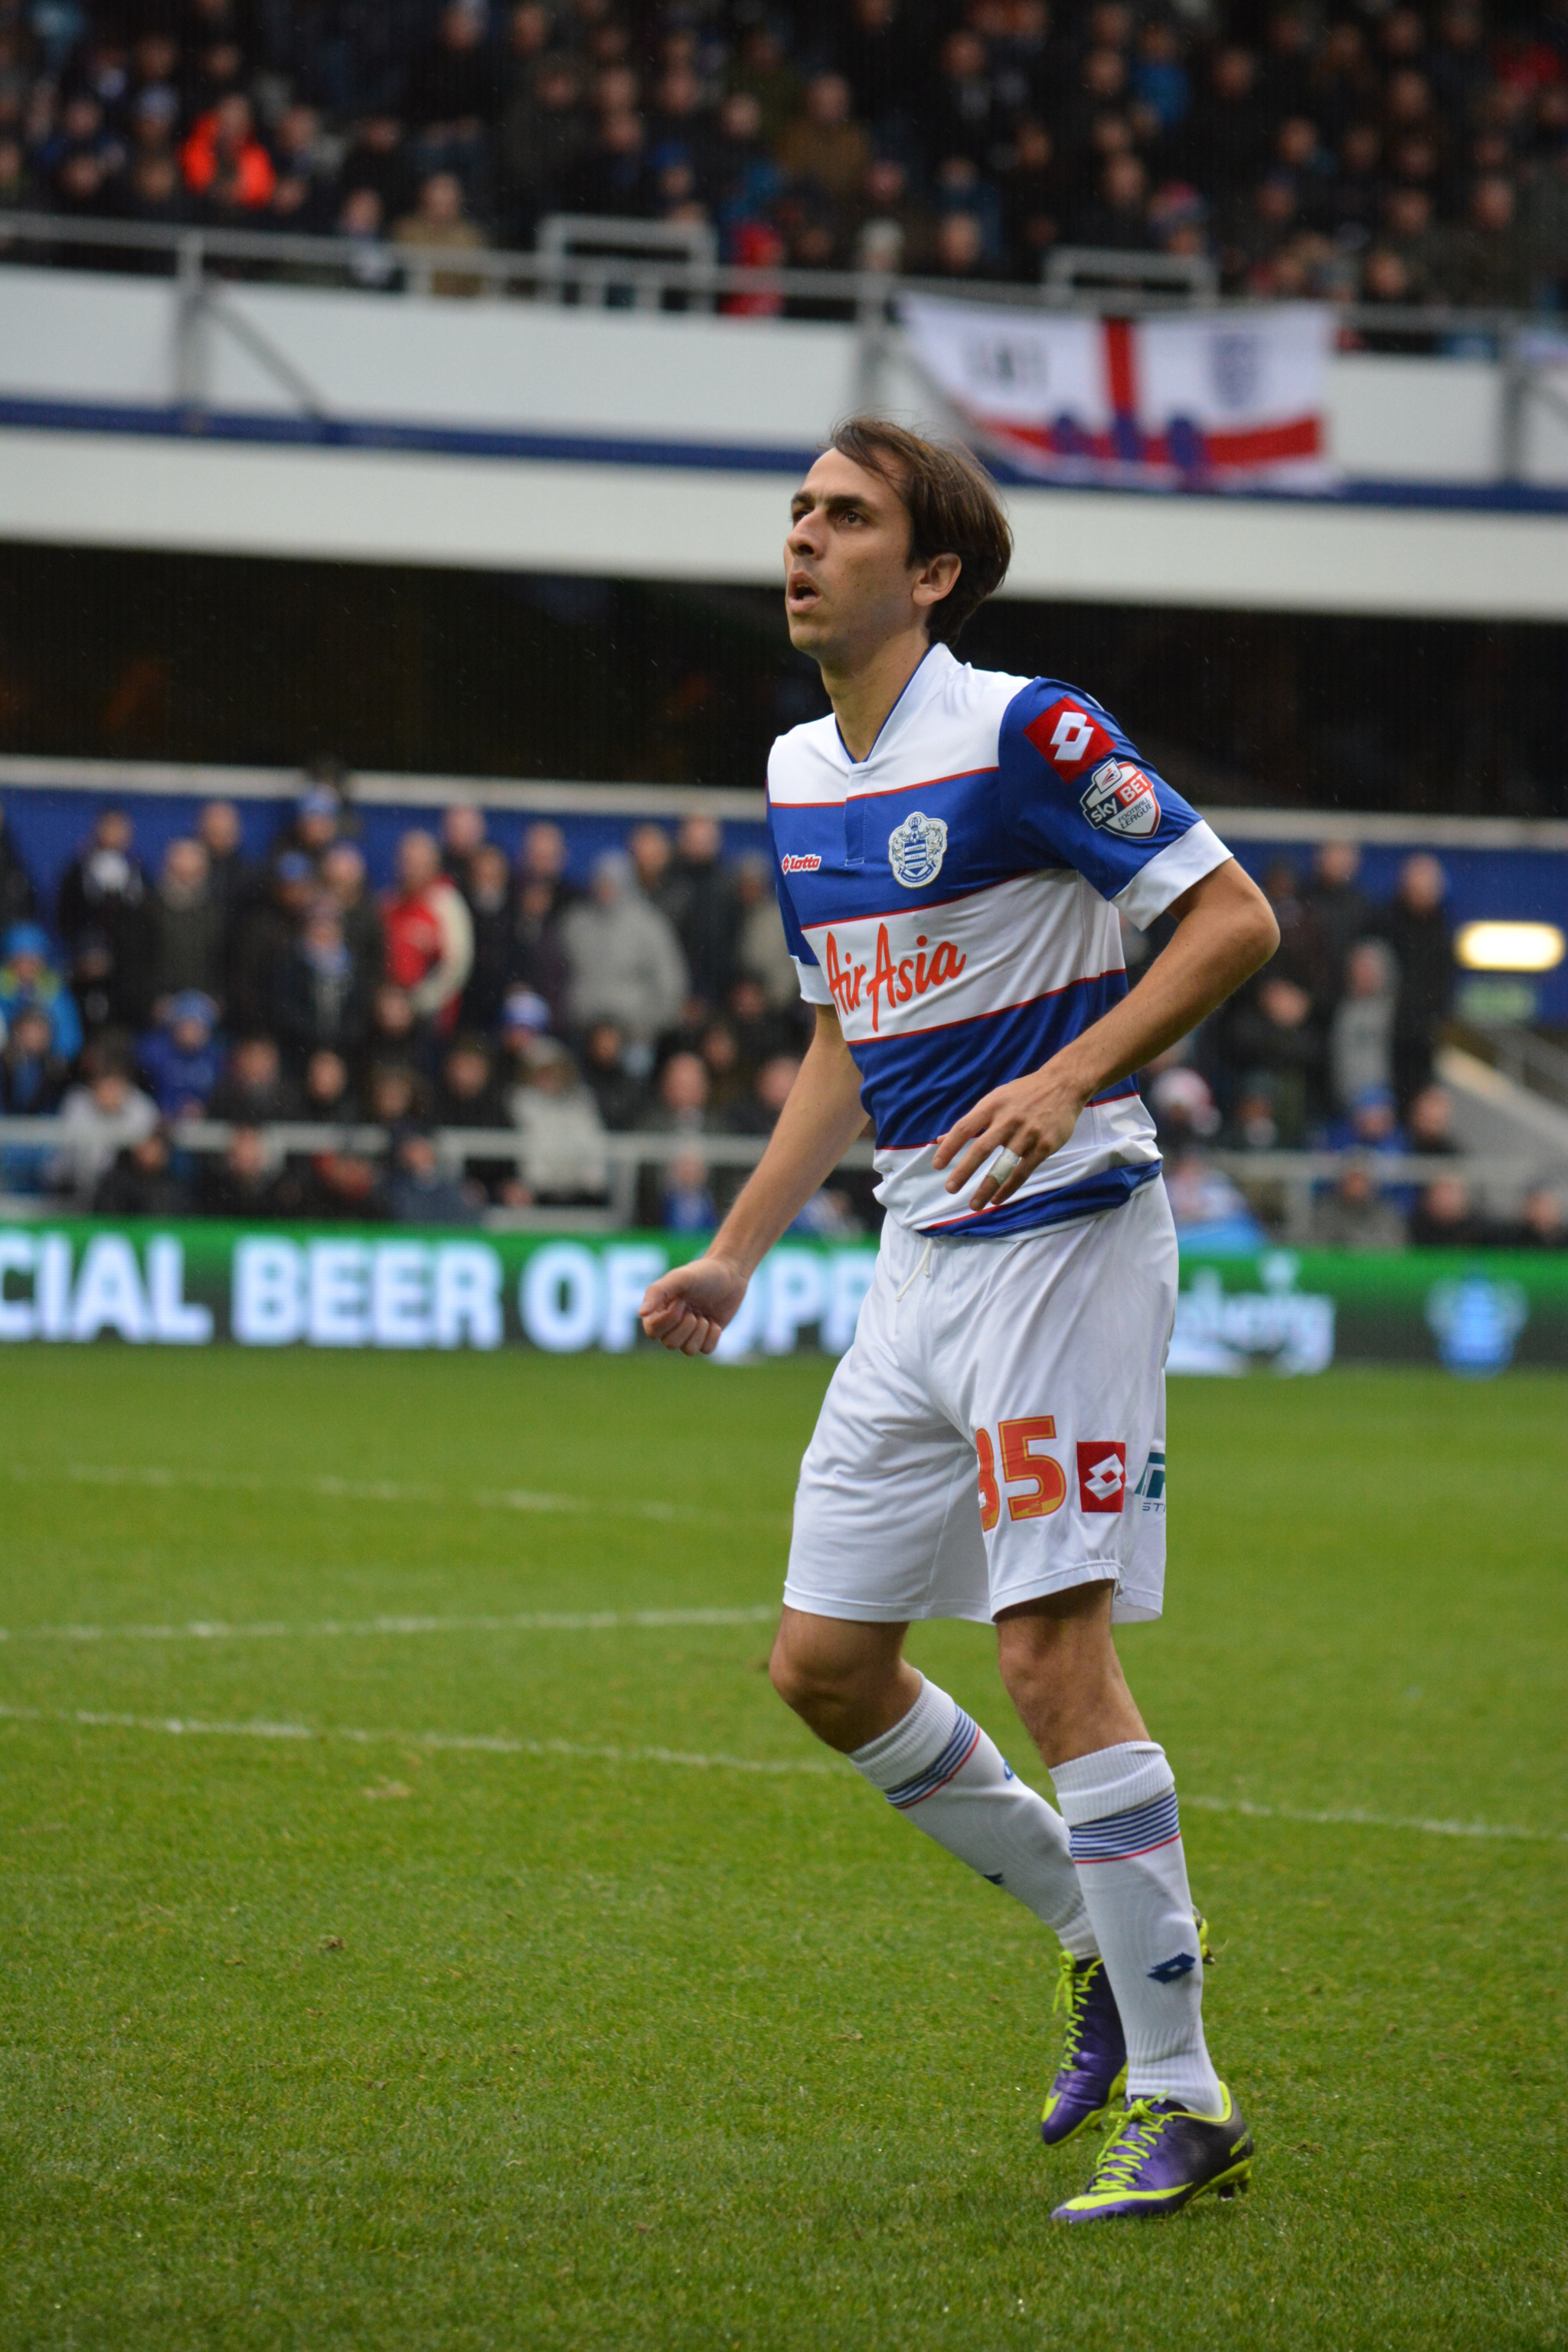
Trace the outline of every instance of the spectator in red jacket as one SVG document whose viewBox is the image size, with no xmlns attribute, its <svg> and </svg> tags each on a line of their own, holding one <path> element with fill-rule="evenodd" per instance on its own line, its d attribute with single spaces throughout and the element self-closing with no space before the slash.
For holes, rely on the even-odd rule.
<svg viewBox="0 0 1568 2352">
<path fill-rule="evenodd" d="M 221 211 L 257 211 L 269 205 L 275 192 L 278 175 L 267 150 L 256 136 L 250 101 L 239 93 L 230 93 L 197 121 L 180 152 L 186 187 Z"/>
<path fill-rule="evenodd" d="M 383 898 L 387 977 L 408 995 L 417 1015 L 447 1033 L 455 1024 L 459 999 L 473 964 L 472 919 L 459 891 L 442 870 L 439 845 L 429 832 L 415 830 L 405 834 L 398 844 L 395 887 Z"/>
</svg>

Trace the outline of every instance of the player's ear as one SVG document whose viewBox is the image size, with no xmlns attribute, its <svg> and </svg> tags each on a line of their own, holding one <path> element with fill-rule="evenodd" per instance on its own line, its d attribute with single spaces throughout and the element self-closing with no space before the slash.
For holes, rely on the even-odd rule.
<svg viewBox="0 0 1568 2352">
<path fill-rule="evenodd" d="M 928 607 L 942 601 L 952 592 L 962 570 L 962 559 L 954 553 L 943 553 L 933 558 L 918 571 L 913 588 L 914 600 L 918 606 Z"/>
</svg>

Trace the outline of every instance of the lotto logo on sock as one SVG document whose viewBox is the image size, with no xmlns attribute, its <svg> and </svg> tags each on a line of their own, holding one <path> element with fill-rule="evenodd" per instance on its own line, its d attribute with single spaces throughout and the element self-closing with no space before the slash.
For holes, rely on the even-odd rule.
<svg viewBox="0 0 1568 2352">
<path fill-rule="evenodd" d="M 1121 1441 L 1079 1442 L 1077 1446 L 1077 1466 L 1080 1509 L 1086 1513 L 1119 1513 L 1122 1510 L 1126 1486 L 1126 1447 Z"/>
</svg>

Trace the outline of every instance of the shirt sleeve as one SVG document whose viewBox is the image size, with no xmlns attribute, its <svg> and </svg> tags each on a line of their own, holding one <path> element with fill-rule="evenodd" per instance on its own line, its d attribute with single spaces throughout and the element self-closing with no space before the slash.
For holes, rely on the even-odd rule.
<svg viewBox="0 0 1568 2352">
<path fill-rule="evenodd" d="M 826 978 L 802 929 L 782 870 L 770 806 L 768 826 L 776 894 L 786 945 L 796 971 L 802 999 L 808 1003 L 830 1005 L 833 1001 Z"/>
<path fill-rule="evenodd" d="M 1003 718 L 997 754 L 1003 818 L 1018 846 L 1040 865 L 1071 866 L 1139 929 L 1146 929 L 1192 886 L 1232 855 L 1195 811 L 1139 756 L 1135 747 L 1100 704 L 1058 680 L 1035 679 L 1012 699 Z"/>
</svg>

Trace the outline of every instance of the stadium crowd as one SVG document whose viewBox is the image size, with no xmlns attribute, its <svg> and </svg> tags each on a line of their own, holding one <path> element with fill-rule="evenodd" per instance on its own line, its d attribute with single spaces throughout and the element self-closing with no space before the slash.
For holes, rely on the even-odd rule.
<svg viewBox="0 0 1568 2352">
<path fill-rule="evenodd" d="M 1489 1219 L 1457 1171 L 1421 1186 L 1379 1181 L 1379 1158 L 1458 1155 L 1453 1096 L 1435 1076 L 1436 1055 L 1450 1013 L 1456 974 L 1453 931 L 1446 912 L 1447 877 L 1437 857 L 1422 852 L 1405 860 L 1392 901 L 1377 906 L 1359 887 L 1360 851 L 1341 839 L 1319 845 L 1305 876 L 1289 857 L 1276 861 L 1262 878 L 1281 931 L 1277 955 L 1218 1014 L 1142 1077 L 1145 1095 L 1159 1129 L 1178 1227 L 1241 1238 L 1262 1232 L 1242 1192 L 1212 1163 L 1205 1146 L 1219 1142 L 1240 1153 L 1321 1148 L 1343 1155 L 1337 1181 L 1315 1202 L 1312 1237 L 1326 1246 L 1568 1245 L 1568 1212 L 1552 1184 L 1535 1187 L 1507 1225 Z M 1126 931 L 1130 967 L 1157 942 Z"/>
<path fill-rule="evenodd" d="M 724 259 L 741 264 L 871 268 L 964 281 L 1036 281 L 1053 245 L 1213 256 L 1230 291 L 1560 309 L 1568 278 L 1568 16 L 1560 0 L 1486 8 L 1468 0 L 0 0 L 0 207 L 44 207 L 66 215 L 334 232 L 357 240 L 363 283 L 393 283 L 386 238 L 458 256 L 486 244 L 529 247 L 542 216 L 558 212 L 712 225 Z M 439 271 L 437 291 L 477 292 L 475 277 Z M 776 308 L 776 298 L 746 293 L 731 308 Z"/>
<path fill-rule="evenodd" d="M 247 861 L 234 804 L 214 800 L 149 873 L 124 810 L 104 807 L 47 909 L 0 822 L 0 1113 L 60 1118 L 58 1140 L 0 1142 L 0 1192 L 49 1192 L 101 1213 L 470 1222 L 487 1210 L 604 1202 L 607 1134 L 657 1133 L 679 1148 L 641 1175 L 637 1215 L 673 1230 L 706 1230 L 742 1172 L 710 1167 L 706 1138 L 767 1135 L 791 1087 L 808 1028 L 764 856 L 726 861 L 719 825 L 691 814 L 675 831 L 639 822 L 577 887 L 558 824 L 532 822 L 510 855 L 473 804 L 448 806 L 438 831 L 405 831 L 386 887 L 373 889 L 351 800 L 324 775 L 308 783 L 264 859 Z M 1426 854 L 1406 860 L 1393 903 L 1377 907 L 1361 891 L 1354 845 L 1326 843 L 1306 876 L 1281 860 L 1266 881 L 1282 931 L 1277 958 L 1218 1017 L 1144 1076 L 1179 1222 L 1192 1231 L 1245 1230 L 1253 1212 L 1211 1156 L 1215 1144 L 1243 1152 L 1324 1144 L 1350 1155 L 1316 1206 L 1321 1239 L 1342 1245 L 1568 1242 L 1563 1200 L 1542 1188 L 1506 1230 L 1486 1222 L 1458 1173 L 1415 1190 L 1379 1181 L 1377 1160 L 1395 1152 L 1455 1153 L 1452 1099 L 1432 1075 L 1455 974 L 1442 866 Z M 868 1199 L 830 1190 L 809 1207 L 805 1230 L 849 1233 Z M 507 1130 L 510 1150 L 451 1160 L 437 1140 L 442 1129 Z M 181 1147 L 174 1124 L 204 1117 L 234 1126 L 225 1154 L 199 1159 Z M 296 1120 L 331 1130 L 320 1149 L 279 1152 L 266 1130 Z M 1132 973 L 1162 942 L 1127 929 Z M 388 1130 L 384 1153 L 358 1148 L 358 1123 Z"/>
<path fill-rule="evenodd" d="M 713 1223 L 715 1181 L 700 1149 L 705 1135 L 766 1135 L 797 1070 L 805 1024 L 766 861 L 723 862 L 718 825 L 692 815 L 676 835 L 647 824 L 596 862 L 585 890 L 568 880 L 565 837 L 553 823 L 529 825 L 515 859 L 491 839 L 478 808 L 448 808 L 438 835 L 415 826 L 401 836 L 389 887 L 373 891 L 349 805 L 330 783 L 311 783 L 264 860 L 247 863 L 233 804 L 214 801 L 149 874 L 124 811 L 104 810 L 47 911 L 0 829 L 0 1111 L 63 1118 L 61 1145 L 0 1148 L 0 1190 L 53 1190 L 101 1212 L 472 1221 L 485 1207 L 602 1202 L 607 1193 L 605 1134 L 637 1129 L 691 1140 L 646 1182 L 638 1213 L 679 1230 Z M 384 1160 L 342 1147 L 279 1158 L 262 1130 L 289 1120 L 391 1130 Z M 519 1150 L 458 1171 L 437 1153 L 433 1129 L 510 1129 Z M 224 1159 L 194 1165 L 169 1136 L 171 1123 L 205 1117 L 237 1125 Z M 833 1194 L 813 1207 L 817 1230 L 844 1223 L 845 1204 Z"/>
</svg>

